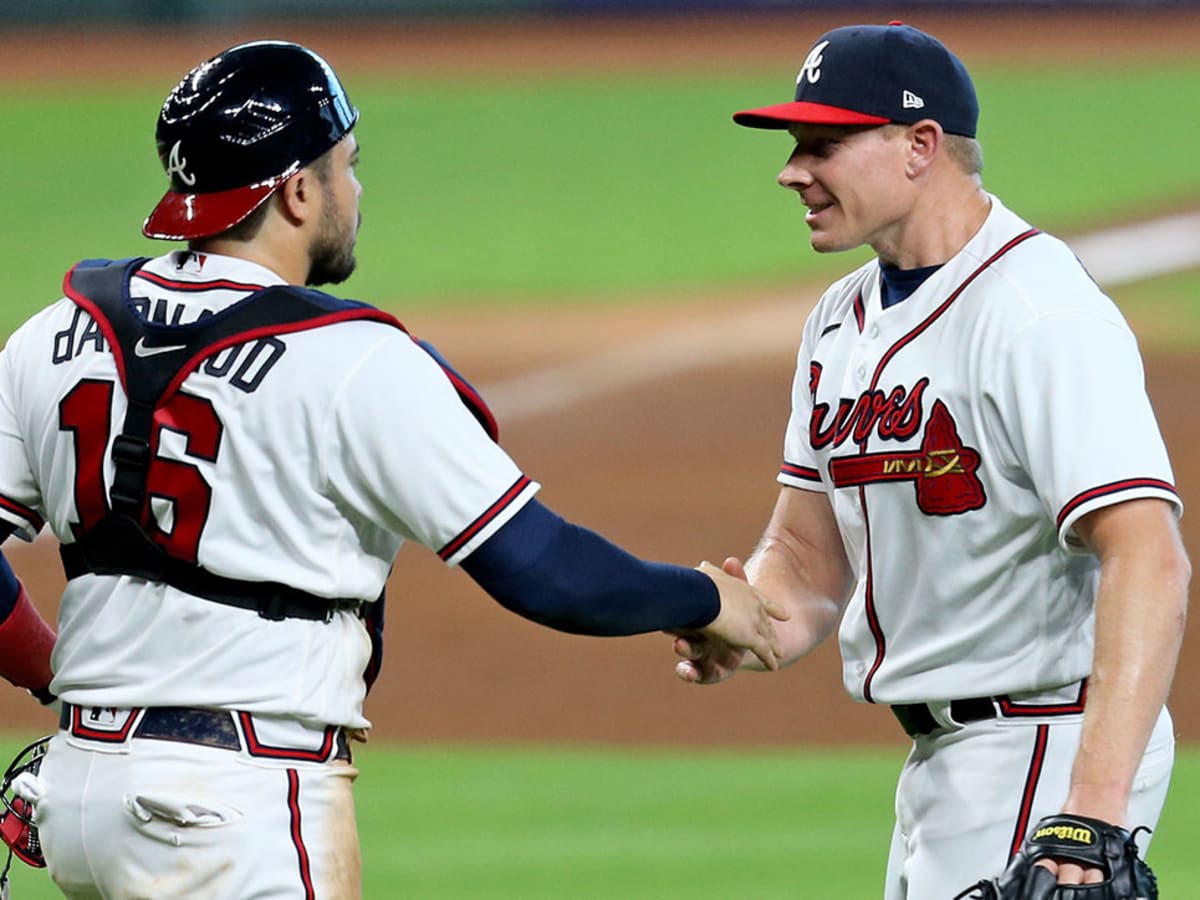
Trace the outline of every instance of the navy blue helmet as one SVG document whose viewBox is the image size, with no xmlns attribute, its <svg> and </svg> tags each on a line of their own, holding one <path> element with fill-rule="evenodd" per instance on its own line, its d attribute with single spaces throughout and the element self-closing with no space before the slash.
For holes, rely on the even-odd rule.
<svg viewBox="0 0 1200 900">
<path fill-rule="evenodd" d="M 329 150 L 349 132 L 360 116 L 329 63 L 309 49 L 290 42 L 260 41 L 236 45 L 192 69 L 166 98 L 159 115 L 156 136 L 159 156 L 170 182 L 168 190 L 147 219 L 142 232 L 153 239 L 184 240 L 217 235 L 237 224 L 265 201 L 291 175 Z"/>
</svg>

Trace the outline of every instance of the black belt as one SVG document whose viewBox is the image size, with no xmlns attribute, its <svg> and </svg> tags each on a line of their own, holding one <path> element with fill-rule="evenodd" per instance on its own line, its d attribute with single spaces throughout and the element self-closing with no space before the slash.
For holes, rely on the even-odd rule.
<svg viewBox="0 0 1200 900">
<path fill-rule="evenodd" d="M 914 738 L 925 736 L 945 727 L 934 716 L 926 703 L 900 704 L 891 706 L 892 711 L 908 735 Z M 998 704 L 991 698 L 981 697 L 954 700 L 949 703 L 950 718 L 959 725 L 997 717 Z"/>
<path fill-rule="evenodd" d="M 71 704 L 63 703 L 59 727 L 77 736 L 102 741 L 123 742 L 126 737 L 180 742 L 213 748 L 237 751 L 242 749 L 241 733 L 235 720 L 235 713 L 225 710 L 189 707 L 147 707 L 131 734 L 105 735 L 93 732 L 75 722 L 74 709 Z M 249 746 L 248 751 L 253 755 L 285 759 L 292 758 L 314 760 L 314 750 L 299 748 L 289 752 L 288 748 L 260 748 L 268 752 L 256 752 L 256 746 Z M 334 749 L 331 759 L 350 762 L 351 755 L 345 729 L 337 728 L 333 737 Z"/>
</svg>

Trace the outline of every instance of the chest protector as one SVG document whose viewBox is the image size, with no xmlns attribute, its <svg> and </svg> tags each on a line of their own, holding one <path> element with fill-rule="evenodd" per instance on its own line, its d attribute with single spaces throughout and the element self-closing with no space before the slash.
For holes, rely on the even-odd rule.
<svg viewBox="0 0 1200 900">
<path fill-rule="evenodd" d="M 130 278 L 148 258 L 116 261 L 87 260 L 74 267 L 63 282 L 67 296 L 92 316 L 109 344 L 128 403 L 127 414 L 111 451 L 116 472 L 108 496 L 108 512 L 94 525 L 76 530 L 76 541 L 59 549 L 68 579 L 85 574 L 128 575 L 166 584 L 190 594 L 223 604 L 256 611 L 266 619 L 296 618 L 328 621 L 334 610 L 359 608 L 359 601 L 323 598 L 278 582 L 249 581 L 221 576 L 193 562 L 173 556 L 147 532 L 151 515 L 147 487 L 155 413 L 178 391 L 183 381 L 207 358 L 224 349 L 264 337 L 291 333 L 362 318 L 405 330 L 393 316 L 368 305 L 293 286 L 275 286 L 262 289 L 219 312 L 183 326 L 147 321 L 137 314 L 129 295 Z M 430 348 L 426 347 L 458 392 L 460 398 L 494 440 L 498 437 L 495 420 L 480 396 Z"/>
</svg>

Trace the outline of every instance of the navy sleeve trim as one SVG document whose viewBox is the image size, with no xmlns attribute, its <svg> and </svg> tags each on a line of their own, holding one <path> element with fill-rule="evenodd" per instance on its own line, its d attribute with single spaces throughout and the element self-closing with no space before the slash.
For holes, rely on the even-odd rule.
<svg viewBox="0 0 1200 900">
<path fill-rule="evenodd" d="M 20 594 L 21 586 L 15 574 L 8 563 L 7 558 L 0 554 L 0 623 L 4 622 L 14 609 Z"/>
<path fill-rule="evenodd" d="M 591 531 L 565 521 L 535 499 L 530 501 L 462 562 L 462 568 L 502 606 L 532 621 L 565 632 L 598 636 L 620 636 L 666 630 L 676 631 L 700 629 L 715 619 L 720 610 L 719 594 L 713 580 L 691 568 L 643 561 Z"/>
</svg>

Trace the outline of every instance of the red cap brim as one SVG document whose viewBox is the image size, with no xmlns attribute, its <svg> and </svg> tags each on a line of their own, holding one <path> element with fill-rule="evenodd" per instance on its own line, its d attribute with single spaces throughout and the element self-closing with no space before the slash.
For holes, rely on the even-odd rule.
<svg viewBox="0 0 1200 900">
<path fill-rule="evenodd" d="M 887 118 L 823 104 L 802 101 L 778 104 L 735 113 L 732 118 L 737 124 L 752 128 L 785 129 L 791 124 L 798 123 L 836 125 L 881 125 L 892 121 Z"/>
<path fill-rule="evenodd" d="M 190 240 L 216 235 L 236 225 L 263 203 L 284 179 L 279 178 L 249 186 L 218 192 L 195 193 L 167 192 L 156 206 L 143 225 L 143 234 L 150 238 L 169 240 Z"/>
</svg>

